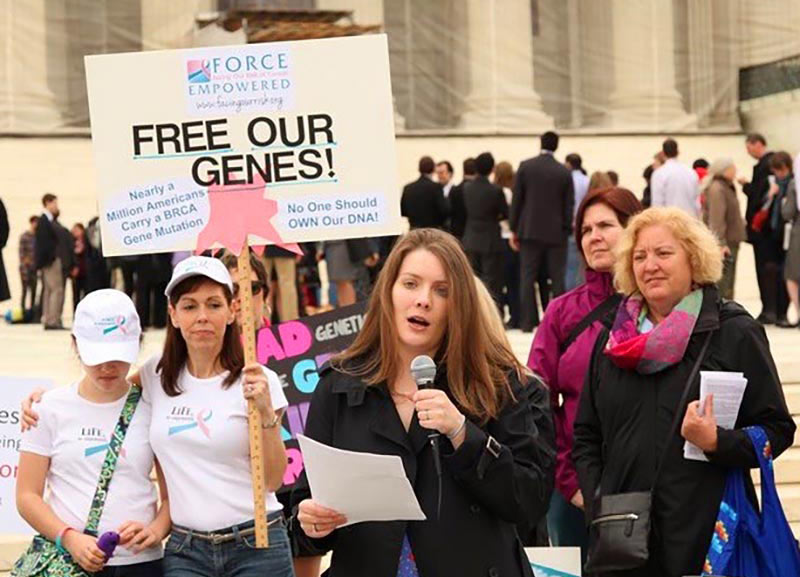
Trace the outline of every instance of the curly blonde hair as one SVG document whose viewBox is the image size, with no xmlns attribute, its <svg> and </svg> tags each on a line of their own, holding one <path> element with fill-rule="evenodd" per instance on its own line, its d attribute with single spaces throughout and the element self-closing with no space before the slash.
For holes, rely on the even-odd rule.
<svg viewBox="0 0 800 577">
<path fill-rule="evenodd" d="M 705 285 L 717 283 L 722 276 L 723 264 L 722 257 L 718 240 L 707 226 L 681 209 L 669 207 L 652 207 L 632 217 L 616 245 L 615 282 L 616 289 L 628 296 L 639 291 L 633 269 L 633 252 L 640 232 L 650 226 L 659 225 L 667 228 L 687 252 L 692 271 L 692 282 L 699 285 Z"/>
</svg>

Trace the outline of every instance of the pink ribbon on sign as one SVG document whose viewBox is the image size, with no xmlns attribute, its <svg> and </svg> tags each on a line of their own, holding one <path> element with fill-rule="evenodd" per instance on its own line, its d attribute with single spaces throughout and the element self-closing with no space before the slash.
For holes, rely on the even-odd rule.
<svg viewBox="0 0 800 577">
<path fill-rule="evenodd" d="M 297 243 L 284 243 L 280 235 L 270 221 L 278 212 L 276 200 L 265 198 L 266 184 L 261 175 L 256 175 L 256 180 L 253 184 L 235 185 L 212 185 L 208 190 L 210 206 L 209 221 L 198 237 L 196 249 L 197 254 L 209 249 L 216 243 L 221 244 L 237 256 L 246 244 L 248 234 L 256 235 L 292 252 L 302 255 L 302 251 Z M 264 246 L 254 246 L 253 249 L 260 254 L 264 252 Z"/>
</svg>

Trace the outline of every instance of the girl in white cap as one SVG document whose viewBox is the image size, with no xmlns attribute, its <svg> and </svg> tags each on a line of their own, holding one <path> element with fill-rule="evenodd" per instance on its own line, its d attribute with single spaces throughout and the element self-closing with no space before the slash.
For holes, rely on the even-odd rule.
<svg viewBox="0 0 800 577">
<path fill-rule="evenodd" d="M 233 285 L 227 269 L 219 259 L 195 256 L 178 263 L 166 290 L 170 317 L 163 352 L 145 363 L 139 373 L 145 395 L 154 405 L 149 439 L 163 469 L 170 496 L 170 511 L 173 524 L 164 559 L 164 572 L 167 577 L 187 576 L 288 577 L 293 575 L 289 543 L 280 504 L 274 494 L 282 482 L 287 460 L 280 432 L 280 419 L 287 402 L 278 375 L 256 363 L 246 366 L 233 304 Z M 267 517 L 269 528 L 269 549 L 255 549 L 253 494 L 250 465 L 247 402 L 251 398 L 261 413 L 267 510 L 255 513 Z"/>
<path fill-rule="evenodd" d="M 126 379 L 130 366 L 138 357 L 141 328 L 134 305 L 124 293 L 109 288 L 88 294 L 77 306 L 72 334 L 85 374 L 77 383 L 45 392 L 38 407 L 38 426 L 25 432 L 22 437 L 17 482 L 17 504 L 20 514 L 39 534 L 11 575 L 35 574 L 48 557 L 68 560 L 66 553 L 85 570 L 104 577 L 159 577 L 162 573 L 162 542 L 171 527 L 166 497 L 157 512 L 157 493 L 150 479 L 154 458 L 149 439 L 151 408 L 148 402 L 140 400 L 141 392 Z M 120 534 L 120 545 L 110 557 L 98 546 L 98 536 L 110 531 Z M 112 437 L 122 437 L 121 449 L 111 450 Z M 100 477 L 110 477 L 112 483 L 104 488 Z"/>
</svg>

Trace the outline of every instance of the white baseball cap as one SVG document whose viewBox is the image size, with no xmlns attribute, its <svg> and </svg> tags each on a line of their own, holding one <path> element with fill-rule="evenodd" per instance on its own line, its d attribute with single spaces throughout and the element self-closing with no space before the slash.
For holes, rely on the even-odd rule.
<svg viewBox="0 0 800 577">
<path fill-rule="evenodd" d="M 229 273 L 226 267 L 219 259 L 210 257 L 200 256 L 192 256 L 177 264 L 173 271 L 172 277 L 165 290 L 165 295 L 169 298 L 172 291 L 178 284 L 189 277 L 201 275 L 206 277 L 218 283 L 228 287 L 229 291 L 233 292 L 233 284 Z"/>
<path fill-rule="evenodd" d="M 138 357 L 141 331 L 140 320 L 133 302 L 125 293 L 112 289 L 101 289 L 87 294 L 79 303 L 75 312 L 72 334 L 76 340 L 79 356 L 85 365 L 92 366 L 112 361 L 121 361 L 133 364 Z"/>
</svg>

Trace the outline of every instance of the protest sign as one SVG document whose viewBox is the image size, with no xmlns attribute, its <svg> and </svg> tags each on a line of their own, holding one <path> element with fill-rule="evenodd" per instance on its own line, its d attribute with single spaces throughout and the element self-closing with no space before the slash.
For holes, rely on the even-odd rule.
<svg viewBox="0 0 800 577">
<path fill-rule="evenodd" d="M 284 416 L 281 433 L 286 446 L 289 462 L 284 478 L 284 491 L 289 489 L 303 471 L 303 461 L 296 438 L 298 434 L 303 434 L 311 398 L 319 379 L 318 370 L 330 357 L 348 347 L 362 327 L 367 302 L 362 302 L 350 306 L 261 329 L 257 337 L 257 358 L 260 363 L 267 365 L 280 376 L 289 405 Z"/>
<path fill-rule="evenodd" d="M 250 244 L 283 243 L 388 235 L 400 233 L 399 194 L 396 181 L 393 116 L 386 35 L 371 35 L 359 37 L 92 56 L 85 59 L 104 255 L 109 256 L 226 247 L 236 252 L 248 232 Z"/>
<path fill-rule="evenodd" d="M 22 436 L 20 429 L 20 408 L 22 401 L 38 388 L 49 389 L 53 384 L 48 380 L 4 376 L 0 376 L 0 533 L 32 535 L 35 531 L 18 515 L 15 495 L 19 448 Z"/>
</svg>

